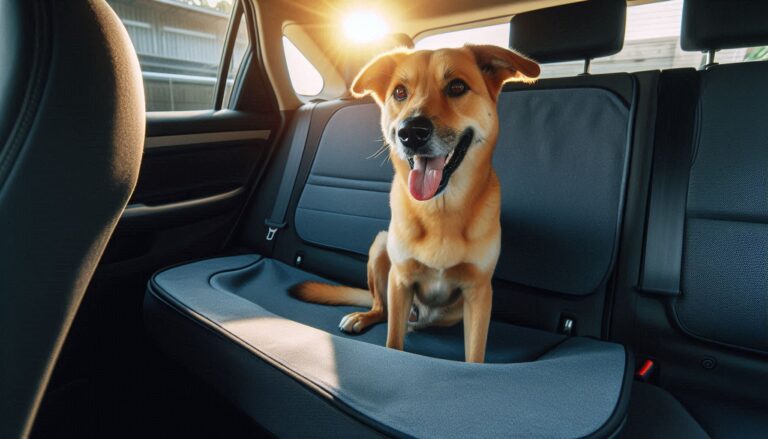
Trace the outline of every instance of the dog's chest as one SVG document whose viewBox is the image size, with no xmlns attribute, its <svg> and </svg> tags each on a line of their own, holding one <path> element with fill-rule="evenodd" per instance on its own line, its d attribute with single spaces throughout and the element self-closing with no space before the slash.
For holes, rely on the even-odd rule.
<svg viewBox="0 0 768 439">
<path fill-rule="evenodd" d="M 423 304 L 430 307 L 441 307 L 450 305 L 456 301 L 462 294 L 462 284 L 456 280 L 448 277 L 445 270 L 428 269 L 413 276 L 410 283 L 412 291 L 415 297 Z"/>
<path fill-rule="evenodd" d="M 472 287 L 476 280 L 476 268 L 471 264 L 464 263 L 445 269 L 437 269 L 429 267 L 415 260 L 411 260 L 404 266 L 400 266 L 402 275 L 406 284 L 411 288 L 412 292 L 419 302 L 430 307 L 441 307 L 448 306 L 454 303 L 461 297 L 465 289 Z"/>
</svg>

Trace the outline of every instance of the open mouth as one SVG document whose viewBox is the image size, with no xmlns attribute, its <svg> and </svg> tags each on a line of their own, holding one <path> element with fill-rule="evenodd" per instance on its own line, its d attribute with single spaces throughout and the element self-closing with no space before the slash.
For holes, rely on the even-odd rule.
<svg viewBox="0 0 768 439">
<path fill-rule="evenodd" d="M 458 144 L 450 154 L 439 156 L 430 156 L 416 155 L 408 159 L 411 170 L 408 181 L 410 194 L 417 200 L 422 201 L 429 200 L 442 192 L 446 187 L 451 176 L 462 162 L 473 139 L 473 133 L 472 129 L 467 129 L 460 139 Z"/>
</svg>

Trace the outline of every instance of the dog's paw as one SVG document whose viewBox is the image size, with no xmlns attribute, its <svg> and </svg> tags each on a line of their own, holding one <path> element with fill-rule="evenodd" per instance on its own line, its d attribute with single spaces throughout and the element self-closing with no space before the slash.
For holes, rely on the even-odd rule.
<svg viewBox="0 0 768 439">
<path fill-rule="evenodd" d="M 344 332 L 349 333 L 360 333 L 364 328 L 364 318 L 363 313 L 355 312 L 356 313 L 351 313 L 343 317 L 339 325 L 339 329 Z"/>
</svg>

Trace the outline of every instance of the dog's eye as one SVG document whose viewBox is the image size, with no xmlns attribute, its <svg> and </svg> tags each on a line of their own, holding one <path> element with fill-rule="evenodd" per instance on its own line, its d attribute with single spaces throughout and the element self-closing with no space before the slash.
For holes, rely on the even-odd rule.
<svg viewBox="0 0 768 439">
<path fill-rule="evenodd" d="M 408 95 L 407 92 L 406 88 L 402 85 L 397 85 L 399 86 L 396 86 L 393 92 L 393 97 L 398 101 L 402 101 L 406 99 Z"/>
<path fill-rule="evenodd" d="M 453 97 L 457 97 L 462 95 L 469 90 L 469 86 L 463 81 L 459 79 L 454 79 L 446 86 L 445 92 L 448 96 Z"/>
</svg>

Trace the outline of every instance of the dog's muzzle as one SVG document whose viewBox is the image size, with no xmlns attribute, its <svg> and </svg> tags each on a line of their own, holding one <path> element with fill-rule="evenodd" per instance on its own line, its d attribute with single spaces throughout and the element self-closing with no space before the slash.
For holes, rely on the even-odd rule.
<svg viewBox="0 0 768 439">
<path fill-rule="evenodd" d="M 440 194 L 447 186 L 451 176 L 461 164 L 474 138 L 474 131 L 468 128 L 461 136 L 457 145 L 450 154 L 440 156 L 415 154 L 409 155 L 408 161 L 411 169 L 408 183 L 411 196 L 420 201 L 426 201 Z"/>
</svg>

